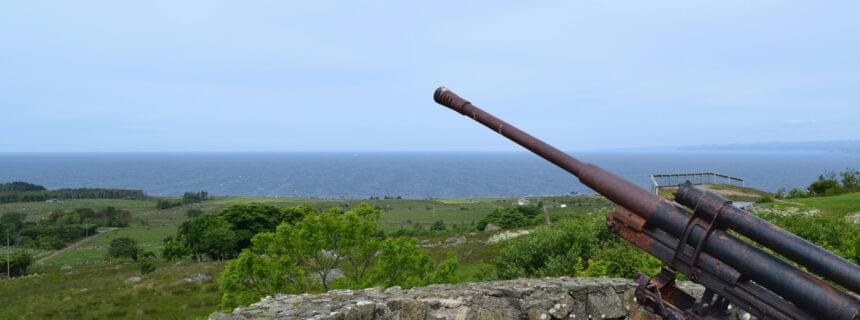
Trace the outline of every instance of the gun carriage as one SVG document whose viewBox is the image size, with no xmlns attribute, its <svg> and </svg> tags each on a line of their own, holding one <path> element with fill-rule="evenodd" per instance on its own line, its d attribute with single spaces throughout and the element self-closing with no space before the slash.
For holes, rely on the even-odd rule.
<svg viewBox="0 0 860 320">
<path fill-rule="evenodd" d="M 833 319 L 860 320 L 860 300 L 846 292 L 860 293 L 860 267 L 820 247 L 734 206 L 720 195 L 695 187 L 689 182 L 681 184 L 673 203 L 595 165 L 582 162 L 473 105 L 446 88 L 440 87 L 433 93 L 436 102 L 480 123 L 574 175 L 584 184 L 616 204 L 617 209 L 607 215 L 606 222 L 610 230 L 663 262 L 663 270 L 652 278 L 640 273 L 636 275 L 637 288 L 635 294 L 638 303 L 665 319 L 731 319 L 730 304 L 739 307 L 759 319 Z M 689 279 L 704 286 L 706 290 L 701 297 L 694 297 L 675 286 L 676 272 L 683 273 Z M 743 236 L 805 268 L 807 272 L 741 239 L 737 235 Z"/>
</svg>

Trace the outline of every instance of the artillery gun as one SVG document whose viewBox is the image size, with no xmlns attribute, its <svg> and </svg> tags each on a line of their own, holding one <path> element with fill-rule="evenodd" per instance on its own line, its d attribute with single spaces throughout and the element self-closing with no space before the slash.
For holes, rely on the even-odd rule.
<svg viewBox="0 0 860 320">
<path fill-rule="evenodd" d="M 823 319 L 860 320 L 860 300 L 847 292 L 860 293 L 860 267 L 820 247 L 732 205 L 729 201 L 714 193 L 697 188 L 688 182 L 681 185 L 675 195 L 675 202 L 671 202 L 595 165 L 582 162 L 477 107 L 444 87 L 439 87 L 434 94 L 434 101 L 484 125 L 574 175 L 584 184 L 616 204 L 617 209 L 607 215 L 606 222 L 610 230 L 663 262 L 665 266 L 652 278 L 640 273 L 636 275 L 637 288 L 635 294 L 637 302 L 664 319 L 731 319 L 730 305 L 737 306 L 759 319 Z M 694 297 L 675 286 L 676 272 L 681 272 L 689 279 L 704 286 L 706 290 L 701 297 Z M 805 268 L 807 272 L 760 248 L 742 240 L 738 236 L 743 236 Z"/>
</svg>

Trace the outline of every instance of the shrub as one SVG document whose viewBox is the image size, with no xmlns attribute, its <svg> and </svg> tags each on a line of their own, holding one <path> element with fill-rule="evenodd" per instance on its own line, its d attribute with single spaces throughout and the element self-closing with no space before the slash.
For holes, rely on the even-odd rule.
<svg viewBox="0 0 860 320">
<path fill-rule="evenodd" d="M 219 279 L 219 285 L 223 293 L 222 307 L 229 308 L 258 301 L 261 296 L 277 293 L 294 293 L 335 288 L 361 288 L 379 284 L 387 286 L 398 285 L 408 287 L 427 284 L 432 281 L 450 282 L 457 267 L 456 257 L 450 256 L 443 263 L 436 265 L 428 254 L 417 246 L 415 238 L 385 238 L 379 227 L 380 209 L 362 204 L 344 213 L 337 208 L 316 214 L 309 214 L 294 224 L 284 222 L 273 232 L 262 232 L 253 237 L 251 248 L 242 251 L 237 259 L 229 261 Z M 343 276 L 336 279 L 332 277 L 334 270 L 340 270 Z"/>
<path fill-rule="evenodd" d="M 593 216 L 583 216 L 565 220 L 555 225 L 538 227 L 528 236 L 510 241 L 502 250 L 494 262 L 497 276 L 504 278 L 556 276 L 566 275 L 573 276 L 615 276 L 632 277 L 635 271 L 659 271 L 660 262 L 614 235 L 609 233 L 604 223 L 605 215 L 595 215 Z"/>
<path fill-rule="evenodd" d="M 433 223 L 430 228 L 430 231 L 442 231 L 447 230 L 443 221 L 440 220 Z"/>
<path fill-rule="evenodd" d="M 156 204 L 156 208 L 159 210 L 163 210 L 181 206 L 184 204 L 181 200 L 159 199 Z"/>
<path fill-rule="evenodd" d="M 16 277 L 21 276 L 26 274 L 27 269 L 31 266 L 34 261 L 31 255 L 22 250 L 19 250 L 9 256 L 8 258 L 10 268 L 10 272 L 11 277 Z M 7 262 L 7 258 L 5 254 L 0 257 L 0 273 L 5 275 L 7 270 L 6 266 Z"/>
<path fill-rule="evenodd" d="M 534 218 L 540 214 L 539 208 L 535 206 L 518 206 L 506 208 L 497 209 L 479 221 L 478 229 L 482 231 L 487 224 L 494 224 L 506 229 L 520 227 L 537 223 Z"/>
<path fill-rule="evenodd" d="M 141 252 L 139 255 L 139 270 L 142 275 L 145 275 L 155 271 L 156 269 L 155 262 L 155 254 L 147 251 L 148 252 Z"/>
<path fill-rule="evenodd" d="M 134 261 L 138 261 L 138 255 L 139 251 L 136 240 L 126 237 L 119 237 L 111 241 L 108 249 L 108 253 L 109 257 L 116 258 L 128 258 Z"/>
</svg>

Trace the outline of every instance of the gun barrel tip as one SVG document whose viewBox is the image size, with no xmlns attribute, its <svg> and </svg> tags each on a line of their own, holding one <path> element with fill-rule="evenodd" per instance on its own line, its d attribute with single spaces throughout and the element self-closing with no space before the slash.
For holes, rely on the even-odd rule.
<svg viewBox="0 0 860 320">
<path fill-rule="evenodd" d="M 445 86 L 441 86 L 437 88 L 434 93 L 434 100 L 436 100 L 436 101 L 441 103 L 441 98 L 444 93 L 448 91 L 449 91 Z"/>
</svg>

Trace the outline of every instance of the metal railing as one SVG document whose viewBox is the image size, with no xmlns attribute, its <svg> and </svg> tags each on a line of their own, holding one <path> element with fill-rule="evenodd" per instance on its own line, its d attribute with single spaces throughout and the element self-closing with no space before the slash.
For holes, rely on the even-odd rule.
<svg viewBox="0 0 860 320">
<path fill-rule="evenodd" d="M 651 174 L 650 177 L 652 184 L 652 191 L 656 194 L 658 193 L 660 188 L 671 187 L 677 187 L 684 182 L 689 181 L 695 185 L 710 184 L 720 184 L 745 187 L 744 179 L 714 172 L 694 172 L 692 173 Z"/>
</svg>

